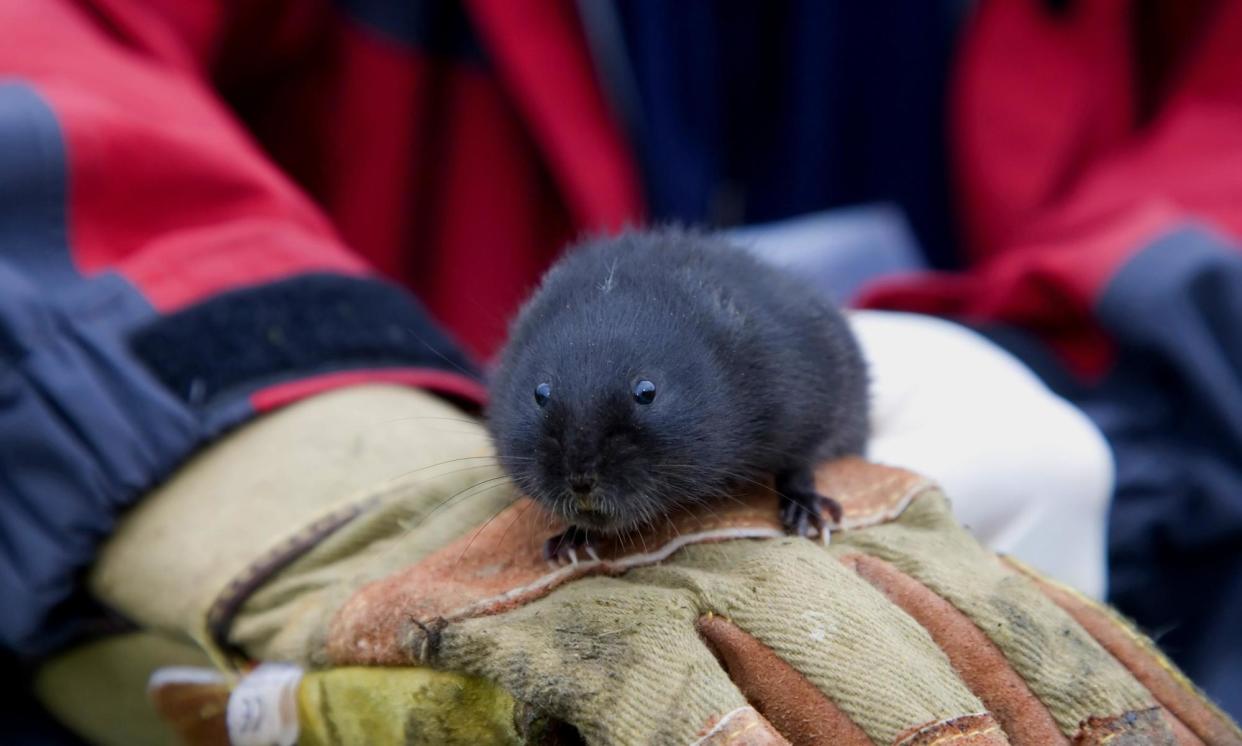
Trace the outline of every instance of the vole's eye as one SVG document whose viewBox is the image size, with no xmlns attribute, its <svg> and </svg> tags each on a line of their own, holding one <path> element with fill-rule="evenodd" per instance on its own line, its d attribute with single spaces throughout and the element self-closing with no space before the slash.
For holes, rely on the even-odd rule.
<svg viewBox="0 0 1242 746">
<path fill-rule="evenodd" d="M 551 387 L 549 383 L 544 382 L 537 385 L 534 394 L 535 401 L 539 407 L 545 406 L 551 395 Z"/>
<path fill-rule="evenodd" d="M 637 403 L 643 405 L 649 404 L 654 400 L 656 393 L 656 389 L 655 384 L 648 380 L 640 380 L 634 385 L 633 392 L 634 398 Z"/>
</svg>

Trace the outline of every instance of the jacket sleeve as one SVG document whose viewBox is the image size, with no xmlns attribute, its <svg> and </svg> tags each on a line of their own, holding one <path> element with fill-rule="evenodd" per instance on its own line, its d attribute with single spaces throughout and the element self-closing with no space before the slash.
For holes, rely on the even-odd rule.
<svg viewBox="0 0 1242 746">
<path fill-rule="evenodd" d="M 482 390 L 465 359 L 410 295 L 372 275 L 367 266 L 343 246 L 319 210 L 265 158 L 210 87 L 210 71 L 229 12 L 223 3 L 42 0 L 0 4 L 0 599 L 0 644 L 21 654 L 42 654 L 81 634 L 94 614 L 81 591 L 81 576 L 120 512 L 170 473 L 194 450 L 257 413 L 333 387 L 366 381 L 384 381 L 425 387 L 461 400 L 481 402 Z"/>
</svg>

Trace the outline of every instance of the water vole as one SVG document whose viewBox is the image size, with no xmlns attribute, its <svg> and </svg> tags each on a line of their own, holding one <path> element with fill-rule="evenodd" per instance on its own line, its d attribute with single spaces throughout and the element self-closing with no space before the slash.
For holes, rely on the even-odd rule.
<svg viewBox="0 0 1242 746">
<path fill-rule="evenodd" d="M 672 507 L 720 499 L 739 484 L 772 478 L 781 498 L 781 518 L 788 531 L 802 535 L 826 531 L 820 508 L 839 521 L 839 505 L 815 492 L 811 469 L 820 460 L 863 452 L 867 435 L 868 405 L 866 369 L 858 347 L 842 315 L 816 290 L 715 236 L 664 228 L 587 241 L 571 250 L 551 268 L 517 317 L 493 379 L 487 423 L 502 463 L 521 489 L 572 524 L 571 530 L 549 540 L 545 554 L 564 559 L 595 532 L 625 532 L 657 519 Z"/>
</svg>

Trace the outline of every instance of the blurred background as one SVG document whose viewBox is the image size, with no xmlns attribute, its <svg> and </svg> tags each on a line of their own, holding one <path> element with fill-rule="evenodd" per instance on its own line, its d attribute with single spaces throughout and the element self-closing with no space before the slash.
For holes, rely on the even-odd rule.
<svg viewBox="0 0 1242 746">
<path fill-rule="evenodd" d="M 1118 475 L 1109 523 L 1109 597 L 1236 718 L 1242 717 L 1242 206 L 1242 3 L 1213 0 L 786 0 L 762 3 L 739 0 L 253 0 L 80 2 L 72 23 L 95 23 L 134 58 L 99 78 L 140 92 L 170 85 L 208 92 L 211 102 L 190 117 L 204 126 L 244 128 L 244 146 L 203 151 L 192 168 L 224 174 L 233 158 L 256 160 L 262 179 L 290 178 L 321 210 L 344 245 L 379 273 L 413 291 L 433 318 L 482 366 L 503 341 L 507 320 L 566 243 L 581 235 L 666 220 L 733 230 L 746 243 L 802 266 L 843 304 L 947 316 L 979 330 L 1013 353 L 1099 425 L 1113 450 Z M 182 222 L 182 195 L 124 191 L 125 172 L 112 171 L 119 210 L 158 210 L 164 223 Z M 150 293 L 177 265 L 136 255 L 108 258 Z M 195 83 L 165 80 L 142 64 L 165 54 L 192 71 Z M 259 198 L 226 177 L 218 190 L 236 202 Z M 181 125 L 145 148 L 176 148 Z"/>
</svg>

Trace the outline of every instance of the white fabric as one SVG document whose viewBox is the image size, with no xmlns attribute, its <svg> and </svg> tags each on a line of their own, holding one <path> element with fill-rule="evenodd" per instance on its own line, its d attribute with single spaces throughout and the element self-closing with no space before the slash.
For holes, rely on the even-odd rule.
<svg viewBox="0 0 1242 746">
<path fill-rule="evenodd" d="M 955 516 L 989 547 L 1014 556 L 1053 577 L 1101 599 L 1106 589 L 1106 517 L 1114 479 L 1112 454 L 1100 431 L 1078 409 L 1046 388 L 1021 362 L 982 336 L 962 326 L 932 317 L 900 313 L 855 311 L 849 317 L 871 367 L 874 429 L 867 456 L 878 462 L 910 468 L 937 481 L 952 500 Z"/>
<path fill-rule="evenodd" d="M 263 663 L 243 677 L 230 694 L 226 714 L 230 742 L 236 746 L 292 746 L 297 743 L 299 730 L 297 700 L 297 692 L 304 672 L 300 666 L 283 663 Z"/>
</svg>

